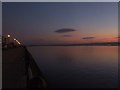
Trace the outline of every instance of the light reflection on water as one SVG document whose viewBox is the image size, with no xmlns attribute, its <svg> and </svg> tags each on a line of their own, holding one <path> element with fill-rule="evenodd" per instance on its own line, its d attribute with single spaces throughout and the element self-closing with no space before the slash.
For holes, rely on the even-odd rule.
<svg viewBox="0 0 120 90">
<path fill-rule="evenodd" d="M 51 87 L 64 87 L 75 88 L 73 87 L 79 88 L 90 87 L 94 88 L 95 87 L 105 87 L 110 88 L 117 87 L 118 73 L 118 47 L 116 46 L 37 46 L 33 47 L 29 47 L 28 49 L 33 56 L 36 61 L 36 62 L 47 79 L 50 86 Z"/>
</svg>

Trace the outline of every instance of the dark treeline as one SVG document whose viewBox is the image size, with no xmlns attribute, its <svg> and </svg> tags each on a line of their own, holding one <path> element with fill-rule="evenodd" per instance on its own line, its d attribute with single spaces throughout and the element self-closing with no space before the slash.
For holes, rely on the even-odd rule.
<svg viewBox="0 0 120 90">
<path fill-rule="evenodd" d="M 76 44 L 58 44 L 44 45 L 28 45 L 31 46 L 120 46 L 120 42 L 102 42 L 100 43 L 90 43 Z"/>
</svg>

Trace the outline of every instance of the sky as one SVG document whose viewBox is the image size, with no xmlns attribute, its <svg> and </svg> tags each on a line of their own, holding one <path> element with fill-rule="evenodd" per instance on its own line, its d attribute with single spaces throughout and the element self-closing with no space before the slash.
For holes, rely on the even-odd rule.
<svg viewBox="0 0 120 90">
<path fill-rule="evenodd" d="M 104 42 L 114 42 L 118 40 L 118 3 L 116 2 L 98 2 L 100 3 L 94 2 L 86 2 L 88 3 L 78 2 L 74 3 L 66 2 L 57 3 L 53 2 L 39 2 L 33 3 L 27 2 L 19 3 L 21 2 L 14 3 L 10 3 L 4 2 L 2 8 L 2 13 L 3 35 L 5 36 L 10 33 L 12 39 L 13 37 L 17 38 L 21 43 L 29 45 L 48 44 L 76 44 L 83 43 Z"/>
</svg>

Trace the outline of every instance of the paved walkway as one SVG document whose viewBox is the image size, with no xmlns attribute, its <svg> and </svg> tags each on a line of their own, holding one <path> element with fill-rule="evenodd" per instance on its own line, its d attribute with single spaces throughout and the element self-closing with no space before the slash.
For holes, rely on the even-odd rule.
<svg viewBox="0 0 120 90">
<path fill-rule="evenodd" d="M 2 59 L 2 88 L 24 88 L 26 87 L 26 83 L 25 68 L 25 62 L 24 58 L 23 58 L 25 54 L 24 49 L 23 47 L 19 47 L 15 48 L 6 50 L 3 50 L 2 55 L 3 56 Z"/>
</svg>

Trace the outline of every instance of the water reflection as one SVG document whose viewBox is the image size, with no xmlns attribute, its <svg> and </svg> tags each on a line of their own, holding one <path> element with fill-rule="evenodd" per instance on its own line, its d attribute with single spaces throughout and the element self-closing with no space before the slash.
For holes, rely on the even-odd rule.
<svg viewBox="0 0 120 90">
<path fill-rule="evenodd" d="M 37 47 L 30 47 L 28 48 L 31 53 L 35 59 L 40 68 L 48 80 L 50 87 L 67 87 L 71 88 L 78 87 L 80 88 L 85 87 L 106 87 L 108 88 L 117 87 L 118 73 L 118 47 L 110 46 L 95 46 L 97 47 L 89 46 L 66 46 L 68 47 L 60 46 L 51 46 L 43 47 L 45 46 L 41 46 Z"/>
</svg>

